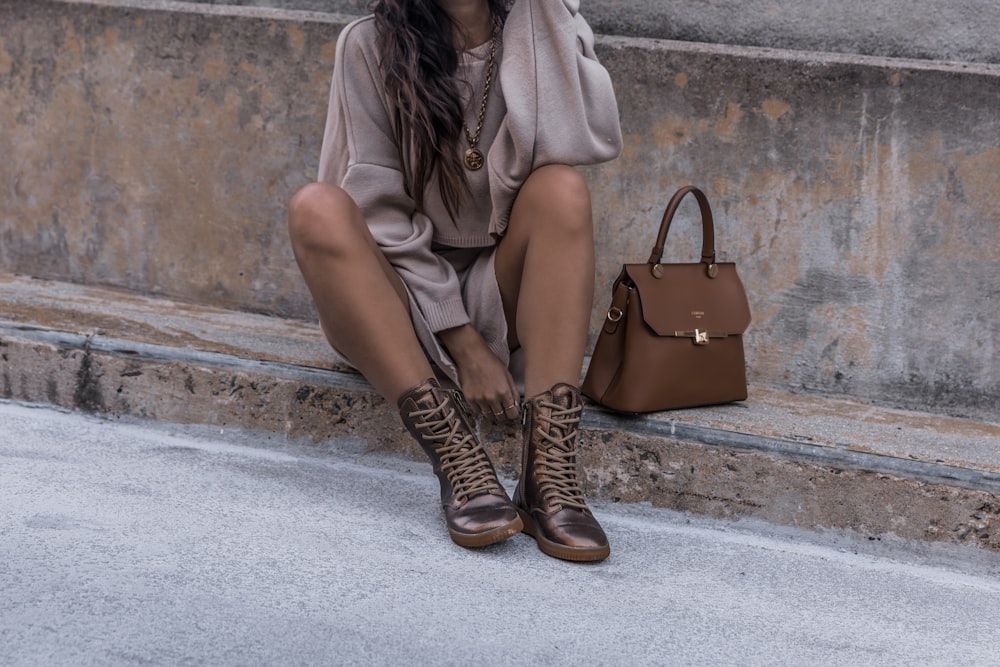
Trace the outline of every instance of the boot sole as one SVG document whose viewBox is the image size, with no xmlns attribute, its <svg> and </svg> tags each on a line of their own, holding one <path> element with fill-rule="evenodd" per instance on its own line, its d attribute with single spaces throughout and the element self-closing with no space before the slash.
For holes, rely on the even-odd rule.
<svg viewBox="0 0 1000 667">
<path fill-rule="evenodd" d="M 523 532 L 534 539 L 539 549 L 546 555 L 564 560 L 576 562 L 592 562 L 604 560 L 610 555 L 610 544 L 602 547 L 571 547 L 548 540 L 545 536 L 540 533 L 535 522 L 525 511 L 518 507 L 517 511 L 524 525 Z"/>
<path fill-rule="evenodd" d="M 468 548 L 474 548 L 483 547 L 503 541 L 518 534 L 523 530 L 524 526 L 522 518 L 518 516 L 511 522 L 505 525 L 484 532 L 471 534 L 455 532 L 449 529 L 449 533 L 452 541 L 460 546 Z"/>
</svg>

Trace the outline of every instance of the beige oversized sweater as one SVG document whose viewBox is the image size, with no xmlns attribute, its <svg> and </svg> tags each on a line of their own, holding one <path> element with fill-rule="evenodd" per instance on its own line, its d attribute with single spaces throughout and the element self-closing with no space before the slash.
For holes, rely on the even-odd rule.
<svg viewBox="0 0 1000 667">
<path fill-rule="evenodd" d="M 376 241 L 409 290 L 416 333 L 433 360 L 455 379 L 454 367 L 436 340 L 435 332 L 484 319 L 477 325 L 492 350 L 506 361 L 506 324 L 487 320 L 503 317 L 495 284 L 483 303 L 472 303 L 478 296 L 461 279 L 471 253 L 451 250 L 491 247 L 503 236 L 517 191 L 534 169 L 549 164 L 587 165 L 617 158 L 622 146 L 617 105 L 610 77 L 594 56 L 594 35 L 578 11 L 580 0 L 516 0 L 507 19 L 497 57 L 500 78 L 494 80 L 479 146 L 488 159 L 483 170 L 466 172 L 472 193 L 453 221 L 440 197 L 436 178 L 427 183 L 424 211 L 418 211 L 403 182 L 399 150 L 395 142 L 384 84 L 378 65 L 375 22 L 370 16 L 346 26 L 339 38 L 318 179 L 344 187 L 359 206 Z M 458 76 L 468 127 L 475 129 L 489 49 L 488 43 L 461 53 Z"/>
</svg>

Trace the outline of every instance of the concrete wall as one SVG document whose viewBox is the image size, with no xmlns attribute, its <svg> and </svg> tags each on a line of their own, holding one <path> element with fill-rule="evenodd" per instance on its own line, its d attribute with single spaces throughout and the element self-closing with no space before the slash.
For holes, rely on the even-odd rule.
<svg viewBox="0 0 1000 667">
<path fill-rule="evenodd" d="M 596 331 L 620 262 L 645 260 L 667 196 L 686 181 L 703 185 L 716 207 L 720 251 L 739 265 L 756 319 L 747 340 L 751 381 L 791 389 L 848 395 L 878 402 L 997 419 L 1000 379 L 998 362 L 1000 231 L 1000 66 L 953 65 L 709 46 L 626 38 L 602 38 L 599 52 L 616 81 L 627 148 L 621 161 L 589 171 L 599 228 L 599 284 L 592 329 Z M 0 271 L 127 288 L 227 307 L 308 319 L 313 311 L 283 234 L 284 205 L 289 195 L 315 173 L 334 47 L 342 16 L 162 3 L 155 10 L 131 3 L 0 1 L 0 260 Z M 673 259 L 694 259 L 696 226 L 685 216 L 668 243 Z"/>
<path fill-rule="evenodd" d="M 220 305 L 304 318 L 312 312 L 284 234 L 284 210 L 290 193 L 315 176 L 323 115 L 339 23 L 333 18 L 305 22 L 268 18 L 94 6 L 89 4 L 19 0 L 0 3 L 0 120 L 0 182 L 3 186 L 0 228 L 0 268 L 26 274 L 125 287 L 149 294 L 167 294 Z"/>
<path fill-rule="evenodd" d="M 612 35 L 646 37 L 710 43 L 941 60 L 1000 63 L 1000 4 L 992 0 L 840 0 L 836 2 L 812 2 L 797 0 L 583 0 L 582 10 L 597 32 Z M 210 4 L 242 5 L 362 14 L 368 5 L 367 0 L 197 0 Z"/>
</svg>

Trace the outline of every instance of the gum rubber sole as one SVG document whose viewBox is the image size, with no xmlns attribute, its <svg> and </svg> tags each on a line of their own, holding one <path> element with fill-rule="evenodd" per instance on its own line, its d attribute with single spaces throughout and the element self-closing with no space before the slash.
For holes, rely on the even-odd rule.
<svg viewBox="0 0 1000 667">
<path fill-rule="evenodd" d="M 503 541 L 523 531 L 524 524 L 520 514 L 508 524 L 480 533 L 469 534 L 456 532 L 449 529 L 449 533 L 452 541 L 462 547 L 471 548 L 483 547 Z"/>
<path fill-rule="evenodd" d="M 610 554 L 610 545 L 604 545 L 603 547 L 575 548 L 553 542 L 540 533 L 533 519 L 522 509 L 518 507 L 517 511 L 524 525 L 523 532 L 535 540 L 539 549 L 548 556 L 574 562 L 594 562 L 606 559 Z"/>
</svg>

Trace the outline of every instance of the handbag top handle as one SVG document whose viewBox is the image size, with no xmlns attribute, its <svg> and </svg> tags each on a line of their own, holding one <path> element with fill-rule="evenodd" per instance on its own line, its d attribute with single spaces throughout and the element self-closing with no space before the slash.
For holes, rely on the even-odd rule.
<svg viewBox="0 0 1000 667">
<path fill-rule="evenodd" d="M 703 236 L 702 245 L 701 262 L 711 265 L 715 263 L 714 232 L 714 225 L 712 213 L 707 197 L 701 190 L 694 186 L 689 185 L 681 188 L 673 195 L 663 215 L 655 245 L 648 260 L 648 264 L 656 265 L 661 263 L 666 237 L 673 218 L 683 198 L 690 193 L 694 195 L 701 211 Z"/>
</svg>

